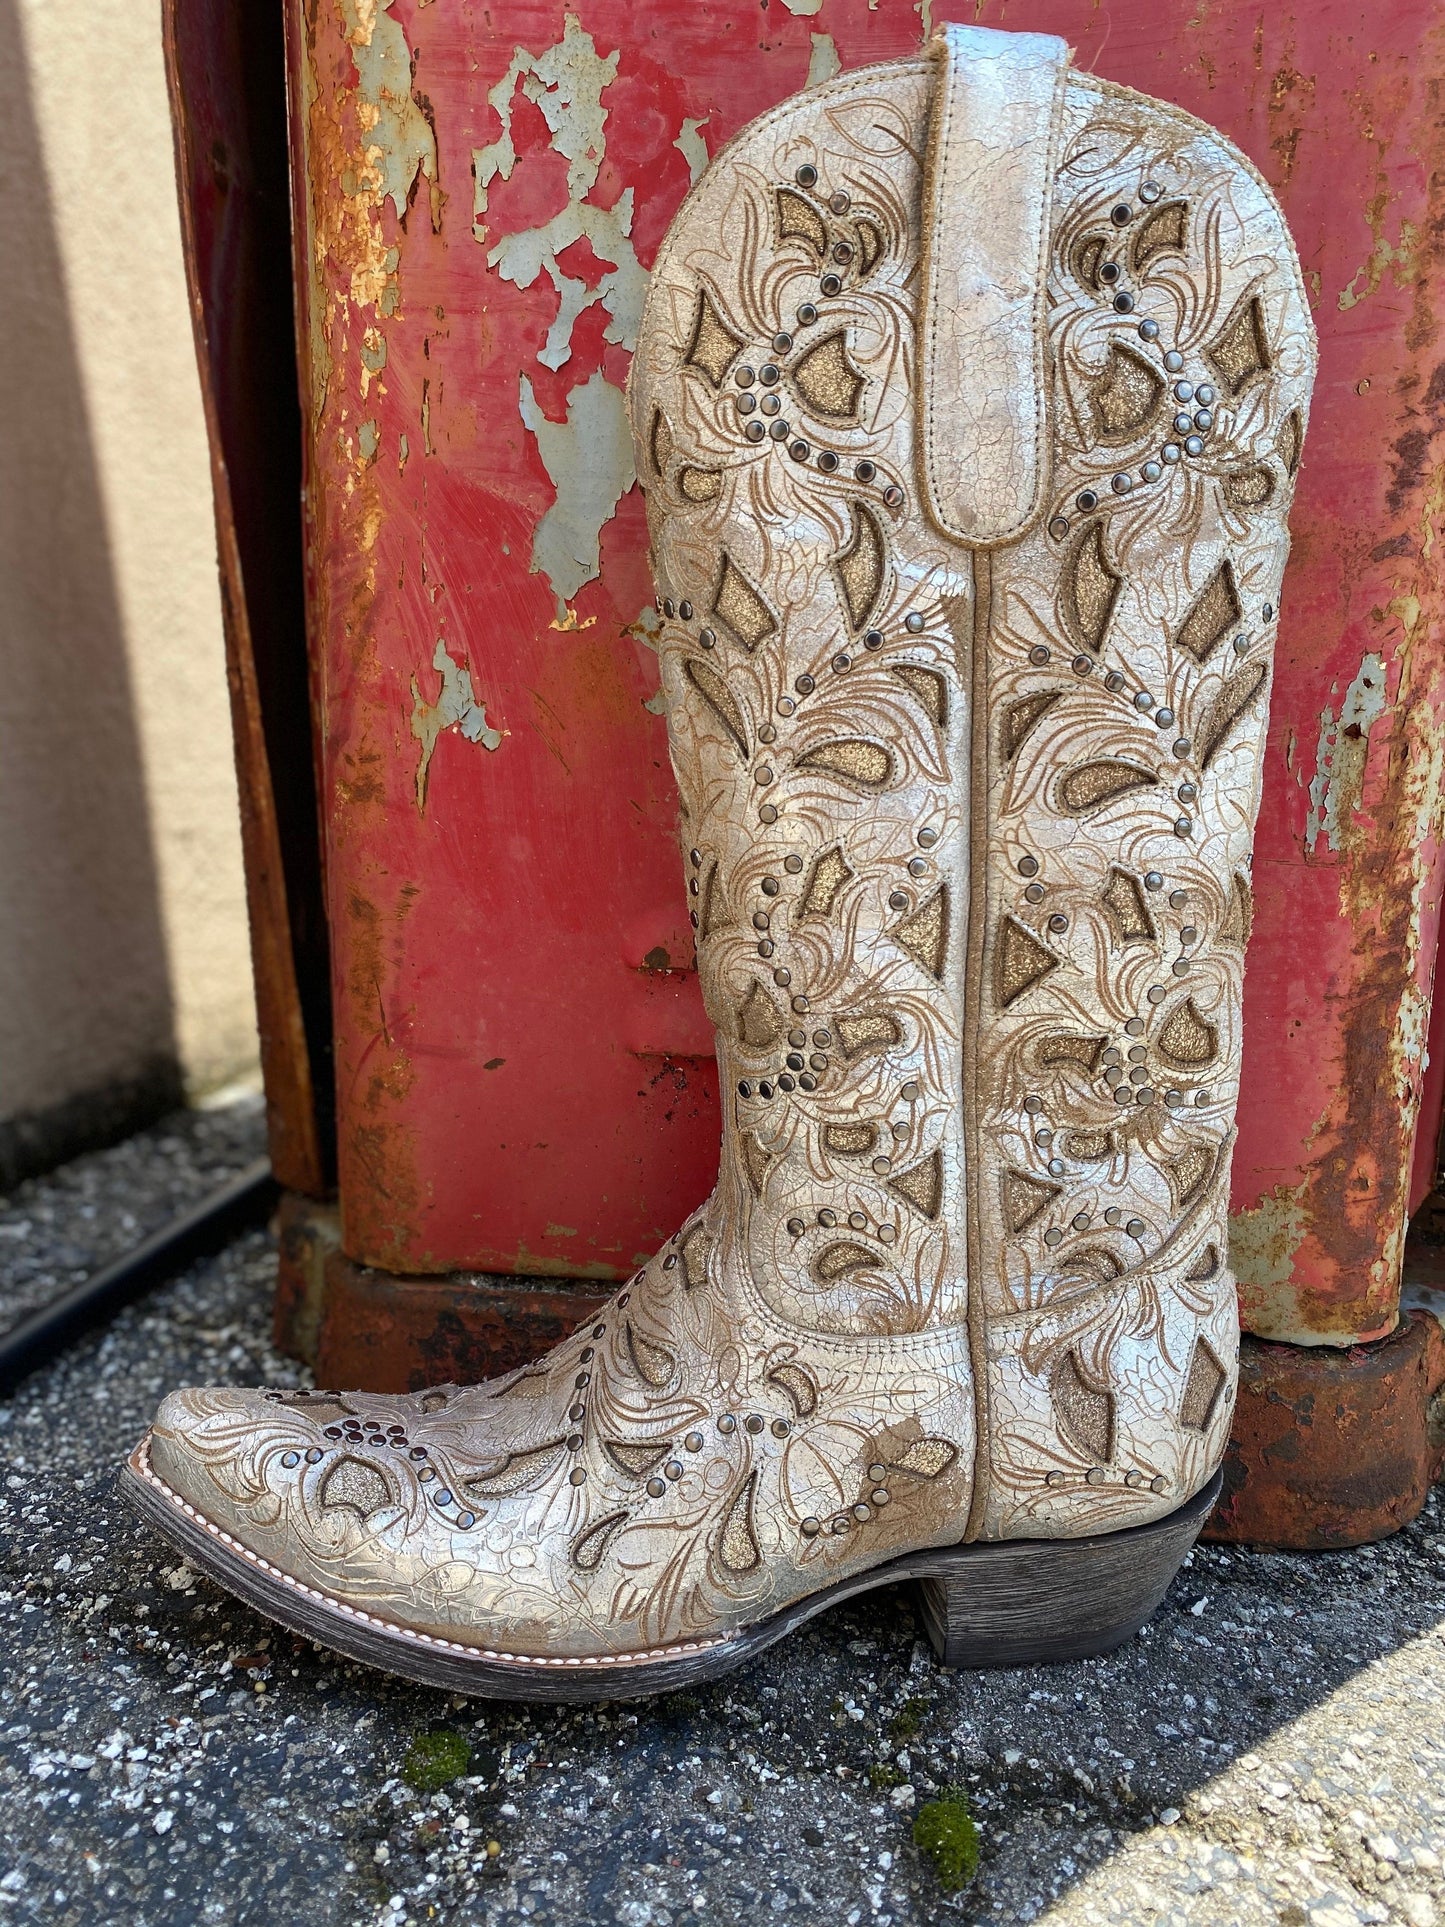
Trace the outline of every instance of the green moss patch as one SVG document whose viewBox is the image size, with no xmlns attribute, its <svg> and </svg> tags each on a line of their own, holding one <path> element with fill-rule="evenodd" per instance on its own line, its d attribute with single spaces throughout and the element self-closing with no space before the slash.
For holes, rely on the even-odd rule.
<svg viewBox="0 0 1445 1927">
<path fill-rule="evenodd" d="M 471 1750 L 466 1738 L 452 1729 L 442 1728 L 416 1735 L 412 1740 L 402 1766 L 401 1776 L 408 1786 L 419 1793 L 434 1793 L 466 1774 L 471 1762 Z"/>
<path fill-rule="evenodd" d="M 979 1832 L 962 1789 L 948 1788 L 942 1798 L 926 1802 L 920 1808 L 914 1821 L 913 1839 L 920 1852 L 930 1861 L 940 1885 L 946 1891 L 959 1891 L 970 1883 L 977 1872 L 980 1854 Z"/>
</svg>

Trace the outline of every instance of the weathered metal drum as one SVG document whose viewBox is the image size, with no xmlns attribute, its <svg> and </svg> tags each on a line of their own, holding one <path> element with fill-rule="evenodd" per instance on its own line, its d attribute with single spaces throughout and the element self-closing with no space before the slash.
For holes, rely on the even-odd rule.
<svg viewBox="0 0 1445 1927">
<path fill-rule="evenodd" d="M 1247 1331 L 1308 1348 L 1393 1339 L 1439 926 L 1445 388 L 1440 280 L 1445 25 L 1427 0 L 1322 0 L 1261 10 L 1240 0 L 985 0 L 980 7 L 909 0 L 434 0 L 291 0 L 292 148 L 298 190 L 311 619 L 334 993 L 341 1252 L 308 1302 L 332 1334 L 322 1369 L 343 1370 L 370 1319 L 369 1372 L 445 1372 L 479 1297 L 446 1275 L 480 1270 L 603 1280 L 623 1276 L 711 1187 L 718 1135 L 714 1068 L 697 990 L 651 641 L 656 620 L 621 394 L 649 263 L 688 185 L 739 126 L 809 81 L 909 50 L 945 17 L 1064 34 L 1082 66 L 1191 108 L 1235 139 L 1276 187 L 1300 247 L 1320 336 L 1321 370 L 1293 519 L 1256 864 L 1232 1246 Z M 1439 1068 L 1415 1193 L 1433 1177 Z M 1399 1381 L 1419 1405 L 1413 1353 Z M 377 1357 L 375 1319 L 394 1335 Z"/>
</svg>

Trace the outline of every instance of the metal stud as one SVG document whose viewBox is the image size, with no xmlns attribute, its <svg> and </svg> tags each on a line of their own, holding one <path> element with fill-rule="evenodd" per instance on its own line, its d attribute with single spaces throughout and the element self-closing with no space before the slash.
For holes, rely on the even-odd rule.
<svg viewBox="0 0 1445 1927">
<path fill-rule="evenodd" d="M 1068 929 L 1068 917 L 1061 913 L 1055 913 L 1048 918 L 1047 926 L 1050 931 L 1056 933 L 1062 933 Z"/>
<path fill-rule="evenodd" d="M 1150 459 L 1144 463 L 1141 470 L 1142 479 L 1147 483 L 1154 483 L 1159 480 L 1162 472 L 1161 464 Z"/>
<path fill-rule="evenodd" d="M 1128 204 L 1120 203 L 1111 208 L 1110 219 L 1117 226 L 1126 225 L 1132 217 L 1132 209 Z"/>
<path fill-rule="evenodd" d="M 1126 291 L 1115 295 L 1112 304 L 1116 312 L 1123 314 L 1132 312 L 1134 305 L 1134 296 Z"/>
<path fill-rule="evenodd" d="M 1025 899 L 1032 904 L 1036 904 L 1042 901 L 1046 893 L 1043 886 L 1035 882 L 1026 886 L 1024 893 Z"/>
<path fill-rule="evenodd" d="M 646 1489 L 649 1496 L 655 1499 L 663 1496 L 666 1490 L 666 1485 L 662 1479 L 654 1475 L 647 1480 Z"/>
<path fill-rule="evenodd" d="M 1184 365 L 1183 355 L 1178 350 L 1171 350 L 1166 352 L 1163 358 L 1166 370 L 1172 373 L 1178 372 Z"/>
<path fill-rule="evenodd" d="M 1105 675 L 1105 688 L 1114 693 L 1118 693 L 1125 685 L 1125 679 L 1121 672 L 1111 671 Z"/>
<path fill-rule="evenodd" d="M 829 1208 L 823 1208 L 817 1213 L 819 1225 L 825 1229 L 831 1229 L 837 1225 L 837 1215 Z"/>
<path fill-rule="evenodd" d="M 1025 855 L 1018 860 L 1017 867 L 1019 874 L 1027 878 L 1037 876 L 1040 867 L 1037 859 L 1031 855 Z"/>
<path fill-rule="evenodd" d="M 776 806 L 770 803 L 765 803 L 760 807 L 759 814 L 760 820 L 766 825 L 772 825 L 777 821 L 778 813 Z"/>
<path fill-rule="evenodd" d="M 765 438 L 767 431 L 764 424 L 760 421 L 755 420 L 748 423 L 745 430 L 746 439 L 752 442 L 760 442 Z"/>
<path fill-rule="evenodd" d="M 1181 449 L 1176 443 L 1166 443 L 1160 450 L 1161 460 L 1167 465 L 1175 465 L 1181 460 Z"/>
<path fill-rule="evenodd" d="M 779 419 L 773 421 L 767 430 L 769 437 L 775 441 L 780 442 L 786 441 L 791 433 L 790 426 L 786 421 Z"/>
<path fill-rule="evenodd" d="M 749 1414 L 744 1422 L 746 1431 L 752 1435 L 760 1434 L 764 1428 L 764 1418 L 758 1414 Z"/>
<path fill-rule="evenodd" d="M 809 444 L 800 438 L 792 442 L 789 447 L 790 457 L 796 462 L 807 462 L 811 451 Z"/>
<path fill-rule="evenodd" d="M 896 484 L 891 484 L 883 490 L 883 499 L 886 505 L 893 508 L 900 508 L 904 502 L 904 490 Z"/>
<path fill-rule="evenodd" d="M 1146 992 L 1147 1001 L 1152 1005 L 1156 1006 L 1164 1001 L 1168 993 L 1164 986 L 1158 985 L 1152 985 Z"/>
<path fill-rule="evenodd" d="M 1144 1020 L 1138 1017 L 1131 1017 L 1126 1023 L 1124 1027 L 1127 1034 L 1137 1036 L 1143 1035 L 1146 1028 Z"/>
<path fill-rule="evenodd" d="M 837 274 L 829 272 L 822 277 L 820 284 L 821 292 L 826 296 L 835 296 L 841 292 L 843 284 L 841 279 Z"/>
<path fill-rule="evenodd" d="M 812 303 L 804 303 L 797 309 L 797 320 L 799 325 L 805 327 L 811 325 L 817 318 L 818 311 Z"/>
<path fill-rule="evenodd" d="M 916 611 L 911 611 L 905 617 L 904 626 L 908 632 L 914 634 L 921 633 L 925 626 L 925 620 L 922 614 Z"/>
<path fill-rule="evenodd" d="M 751 392 L 744 392 L 737 397 L 736 404 L 738 413 L 745 416 L 753 412 L 757 405 L 757 398 Z"/>
<path fill-rule="evenodd" d="M 804 164 L 796 170 L 795 178 L 798 184 L 806 188 L 810 188 L 817 184 L 818 176 L 818 170 L 813 164 Z"/>
<path fill-rule="evenodd" d="M 816 686 L 814 679 L 809 675 L 804 673 L 795 680 L 794 688 L 798 693 L 806 695 L 812 692 Z"/>
<path fill-rule="evenodd" d="M 866 484 L 874 480 L 876 473 L 876 466 L 872 461 L 865 459 L 859 461 L 855 467 L 854 473 L 857 480 Z"/>
<path fill-rule="evenodd" d="M 1146 1229 L 1146 1224 L 1140 1219 L 1136 1217 L 1129 1219 L 1124 1227 L 1126 1235 L 1137 1240 L 1142 1236 Z"/>
<path fill-rule="evenodd" d="M 675 1482 L 682 1477 L 684 1468 L 678 1460 L 670 1460 L 665 1465 L 663 1469 L 665 1477 L 670 1481 Z"/>
<path fill-rule="evenodd" d="M 882 647 L 884 638 L 881 632 L 875 629 L 870 629 L 864 634 L 863 643 L 864 648 L 870 652 L 875 651 Z"/>
<path fill-rule="evenodd" d="M 1076 499 L 1076 505 L 1083 512 L 1087 513 L 1097 507 L 1099 498 L 1093 490 L 1085 490 L 1080 492 Z"/>
<path fill-rule="evenodd" d="M 845 652 L 841 652 L 832 659 L 832 667 L 835 673 L 840 674 L 846 673 L 852 667 L 852 658 Z"/>
<path fill-rule="evenodd" d="M 737 1422 L 735 1416 L 727 1412 L 717 1419 L 717 1428 L 720 1433 L 726 1436 L 732 1435 L 736 1430 Z"/>
<path fill-rule="evenodd" d="M 1133 481 L 1131 476 L 1123 472 L 1118 472 L 1111 479 L 1111 485 L 1113 492 L 1119 495 L 1127 494 L 1133 488 Z"/>
<path fill-rule="evenodd" d="M 820 470 L 830 473 L 837 470 L 839 464 L 839 459 L 836 453 L 830 450 L 826 450 L 819 453 L 817 460 Z"/>
<path fill-rule="evenodd" d="M 1092 1486 L 1098 1486 L 1106 1483 L 1107 1475 L 1105 1468 L 1096 1466 L 1090 1468 L 1085 1475 L 1086 1483 Z"/>
<path fill-rule="evenodd" d="M 1181 757 L 1188 757 L 1192 748 L 1192 740 L 1186 737 L 1181 737 L 1175 741 L 1172 747 L 1175 755 Z"/>
<path fill-rule="evenodd" d="M 1138 691 L 1133 698 L 1134 707 L 1141 712 L 1145 711 L 1153 707 L 1154 699 L 1148 691 Z"/>
<path fill-rule="evenodd" d="M 812 1538 L 818 1536 L 822 1529 L 820 1520 L 814 1516 L 810 1515 L 803 1518 L 800 1524 L 800 1529 L 805 1537 Z"/>
<path fill-rule="evenodd" d="M 318 1448 L 311 1448 L 305 1452 L 305 1459 L 308 1464 L 315 1464 L 320 1463 L 324 1455 L 323 1451 Z"/>
<path fill-rule="evenodd" d="M 1159 327 L 1156 321 L 1145 319 L 1138 324 L 1138 332 L 1141 338 L 1147 341 L 1156 340 L 1159 333 Z"/>
<path fill-rule="evenodd" d="M 921 848 L 932 848 L 939 840 L 939 832 L 933 827 L 924 827 L 917 832 L 917 841 Z"/>
<path fill-rule="evenodd" d="M 280 1461 L 283 1467 L 290 1469 L 295 1467 L 300 1461 L 300 1455 L 293 1451 L 283 1453 Z"/>
<path fill-rule="evenodd" d="M 1066 517 L 1056 515 L 1049 523 L 1049 533 L 1056 539 L 1062 539 L 1068 534 L 1070 525 Z"/>
<path fill-rule="evenodd" d="M 1056 1177 L 1064 1175 L 1066 1167 L 1062 1159 L 1056 1157 L 1050 1159 L 1046 1167 L 1051 1175 Z"/>
<path fill-rule="evenodd" d="M 1065 1484 L 1065 1475 L 1061 1470 L 1052 1469 L 1045 1475 L 1044 1482 L 1047 1487 L 1056 1488 Z"/>
<path fill-rule="evenodd" d="M 1044 1243 L 1051 1248 L 1056 1247 L 1063 1242 L 1063 1232 L 1057 1228 L 1052 1227 L 1044 1233 Z"/>
<path fill-rule="evenodd" d="M 1185 453 L 1192 457 L 1196 457 L 1202 454 L 1204 445 L 1199 435 L 1189 435 L 1184 444 Z"/>
</svg>

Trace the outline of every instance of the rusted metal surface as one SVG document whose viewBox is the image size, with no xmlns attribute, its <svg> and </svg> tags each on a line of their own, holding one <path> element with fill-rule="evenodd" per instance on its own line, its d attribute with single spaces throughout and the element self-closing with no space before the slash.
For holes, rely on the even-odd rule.
<svg viewBox="0 0 1445 1927">
<path fill-rule="evenodd" d="M 329 961 L 322 897 L 305 634 L 300 519 L 300 413 L 290 370 L 295 354 L 289 263 L 283 20 L 279 0 L 236 6 L 229 0 L 164 0 L 163 23 L 187 279 L 210 452 L 229 684 L 270 1154 L 279 1182 L 318 1196 L 332 1180 Z"/>
<path fill-rule="evenodd" d="M 312 277 L 308 303 L 317 635 L 325 666 L 326 803 L 337 970 L 341 1185 L 351 1255 L 413 1272 L 460 1267 L 620 1275 L 705 1193 L 717 1142 L 712 1070 L 692 971 L 656 693 L 643 524 L 622 425 L 621 392 L 645 269 L 691 178 L 741 124 L 810 80 L 904 52 L 945 18 L 1063 33 L 1081 65 L 1193 109 L 1237 140 L 1278 189 L 1301 249 L 1321 340 L 1321 375 L 1294 515 L 1256 866 L 1233 1244 L 1246 1325 L 1260 1335 L 1335 1346 L 1393 1326 L 1438 915 L 1442 688 L 1438 571 L 1445 386 L 1437 323 L 1445 25 L 1426 0 L 1249 7 L 1240 0 L 999 0 L 918 8 L 911 0 L 655 0 L 516 0 L 505 4 L 293 0 Z"/>
<path fill-rule="evenodd" d="M 340 1218 L 335 1207 L 288 1190 L 281 1195 L 271 1226 L 278 1245 L 277 1280 L 273 1312 L 273 1336 L 277 1349 L 315 1365 L 325 1301 L 325 1261 L 340 1245 Z"/>
<path fill-rule="evenodd" d="M 1445 1379 L 1445 1336 L 1437 1317 L 1415 1310 L 1389 1338 L 1351 1348 L 1303 1347 L 1244 1338 L 1238 1399 L 1224 1471 L 1224 1493 L 1204 1532 L 1206 1538 L 1287 1548 L 1326 1549 L 1357 1545 L 1386 1537 L 1416 1517 L 1445 1457 L 1445 1433 L 1440 1410 Z"/>
<path fill-rule="evenodd" d="M 443 1383 L 473 1384 L 518 1368 L 552 1346 L 607 1303 L 606 1296 L 570 1281 L 513 1283 L 486 1277 L 440 1276 L 405 1277 L 355 1264 L 337 1250 L 326 1258 L 324 1300 L 315 1359 L 316 1378 L 323 1385 L 403 1392 Z"/>
</svg>

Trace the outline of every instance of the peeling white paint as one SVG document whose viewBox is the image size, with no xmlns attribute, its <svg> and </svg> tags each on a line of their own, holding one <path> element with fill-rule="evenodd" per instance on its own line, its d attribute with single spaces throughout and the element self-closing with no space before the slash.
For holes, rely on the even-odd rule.
<svg viewBox="0 0 1445 1927">
<path fill-rule="evenodd" d="M 1228 1229 L 1228 1261 L 1240 1285 L 1258 1292 L 1292 1283 L 1295 1256 L 1308 1230 L 1302 1187 L 1281 1187 L 1261 1198 L 1255 1206 L 1230 1214 Z"/>
<path fill-rule="evenodd" d="M 805 17 L 815 15 L 821 11 L 822 0 L 784 0 L 784 4 L 790 13 L 796 16 Z"/>
<path fill-rule="evenodd" d="M 812 87 L 833 79 L 841 70 L 841 60 L 834 41 L 831 35 L 816 32 L 811 35 L 812 49 L 805 86 Z"/>
<path fill-rule="evenodd" d="M 363 461 L 369 464 L 375 461 L 380 446 L 380 434 L 378 422 L 374 419 L 368 419 L 359 425 L 357 435 L 359 452 Z"/>
<path fill-rule="evenodd" d="M 630 240 L 634 210 L 634 191 L 628 187 L 611 210 L 572 204 L 542 227 L 503 237 L 489 252 L 487 262 L 518 287 L 529 287 L 545 272 L 559 295 L 559 308 L 538 358 L 544 366 L 557 370 L 570 358 L 572 326 L 583 310 L 600 301 L 610 316 L 603 339 L 630 348 L 635 347 L 648 280 Z M 593 288 L 567 275 L 558 267 L 557 256 L 584 234 L 601 260 L 615 264 Z"/>
<path fill-rule="evenodd" d="M 441 676 L 441 687 L 435 702 L 426 702 L 421 693 L 418 678 L 413 674 L 410 685 L 414 708 L 410 721 L 411 733 L 422 746 L 415 780 L 417 808 L 425 811 L 429 767 L 440 733 L 455 726 L 466 740 L 480 744 L 489 751 L 498 750 L 503 740 L 502 733 L 488 725 L 485 706 L 476 702 L 469 671 L 453 660 L 442 638 L 437 639 L 431 665 Z"/>
<path fill-rule="evenodd" d="M 1321 713 L 1314 774 L 1309 785 L 1310 804 L 1304 833 L 1307 852 L 1313 855 L 1322 832 L 1331 853 L 1340 851 L 1342 826 L 1349 813 L 1358 807 L 1362 792 L 1370 729 L 1386 709 L 1386 672 L 1383 658 L 1376 652 L 1367 653 L 1346 692 L 1337 718 L 1328 706 Z"/>
<path fill-rule="evenodd" d="M 528 288 L 545 275 L 557 292 L 558 309 L 538 359 L 547 369 L 562 369 L 571 357 L 573 328 L 583 311 L 600 302 L 609 317 L 603 339 L 631 351 L 636 343 L 648 281 L 631 241 L 635 195 L 629 187 L 609 210 L 588 204 L 606 151 L 603 94 L 618 72 L 618 54 L 603 58 L 575 14 L 567 14 L 562 40 L 538 54 L 517 46 L 507 72 L 487 96 L 503 128 L 497 141 L 474 151 L 474 235 L 484 246 L 489 240 L 486 218 L 492 182 L 510 179 L 518 159 L 512 136 L 513 103 L 517 90 L 538 107 L 548 126 L 551 146 L 568 164 L 568 205 L 544 225 L 501 237 L 488 249 L 488 262 L 506 281 Z M 559 602 L 559 625 L 576 590 L 598 575 L 601 529 L 635 478 L 623 393 L 598 371 L 568 392 L 566 422 L 553 422 L 543 414 L 526 373 L 520 376 L 519 401 L 522 422 L 533 436 L 557 497 L 534 532 L 531 568 L 546 576 Z M 563 272 L 557 257 L 584 235 L 607 269 L 594 289 Z M 693 169 L 707 160 L 697 122 L 686 122 L 677 144 Z"/>
<path fill-rule="evenodd" d="M 515 285 L 528 288 L 545 272 L 557 291 L 560 306 L 538 360 L 551 369 L 561 368 L 570 356 L 572 326 L 583 310 L 600 301 L 610 317 L 604 339 L 634 349 L 648 281 L 631 241 L 634 210 L 634 191 L 629 187 L 610 210 L 586 204 L 604 158 L 606 110 L 600 98 L 617 73 L 618 54 L 603 59 L 574 14 L 566 17 L 563 40 L 537 56 L 518 46 L 506 73 L 487 98 L 503 124 L 499 140 L 474 152 L 474 236 L 484 244 L 489 236 L 485 221 L 492 181 L 510 179 L 517 160 L 511 128 L 516 87 L 538 107 L 548 125 L 552 148 L 568 161 L 568 206 L 541 227 L 503 237 L 488 252 L 488 263 Z M 584 235 L 600 260 L 612 264 L 594 289 L 562 273 L 556 257 Z"/>
<path fill-rule="evenodd" d="M 689 119 L 683 121 L 681 131 L 673 145 L 681 153 L 689 168 L 690 182 L 694 185 L 708 168 L 710 158 L 707 148 L 701 137 L 701 130 L 707 123 L 707 119 Z"/>
<path fill-rule="evenodd" d="M 562 605 L 571 600 L 583 584 L 599 574 L 601 530 L 635 478 L 631 437 L 623 393 L 597 372 L 583 385 L 570 390 L 566 422 L 560 424 L 545 417 L 526 374 L 520 377 L 520 412 L 524 424 L 533 435 L 557 496 L 535 529 L 531 569 L 546 576 Z"/>
<path fill-rule="evenodd" d="M 392 0 L 342 0 L 342 11 L 358 81 L 362 127 L 370 137 L 365 152 L 370 176 L 363 184 L 373 190 L 378 205 L 390 198 L 399 218 L 404 218 L 418 172 L 429 182 L 431 223 L 434 230 L 440 227 L 440 195 L 435 134 L 413 95 L 411 53 L 401 26 L 389 13 Z"/>
</svg>

